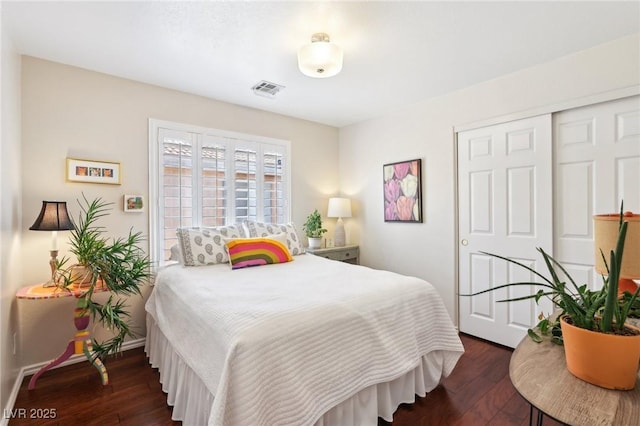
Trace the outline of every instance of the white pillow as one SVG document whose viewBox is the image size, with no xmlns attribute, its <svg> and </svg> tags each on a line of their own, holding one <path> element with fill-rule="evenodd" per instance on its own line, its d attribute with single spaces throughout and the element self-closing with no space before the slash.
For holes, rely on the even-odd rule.
<svg viewBox="0 0 640 426">
<path fill-rule="evenodd" d="M 181 264 L 183 264 L 183 258 L 178 244 L 175 244 L 171 246 L 170 251 L 170 256 L 168 260 L 172 261 L 176 261 L 180 263 Z"/>
<path fill-rule="evenodd" d="M 229 261 L 225 246 L 224 238 L 240 238 L 244 236 L 244 232 L 236 225 L 225 226 L 212 228 L 178 228 L 176 232 L 180 246 L 184 265 L 187 266 L 199 266 L 211 264 L 226 263 Z"/>
<path fill-rule="evenodd" d="M 267 223 L 246 220 L 243 222 L 249 232 L 249 237 L 265 237 L 274 234 L 282 233 L 286 234 L 287 242 L 287 247 L 292 256 L 303 254 L 304 250 L 302 243 L 296 231 L 294 223 L 279 224 Z"/>
</svg>

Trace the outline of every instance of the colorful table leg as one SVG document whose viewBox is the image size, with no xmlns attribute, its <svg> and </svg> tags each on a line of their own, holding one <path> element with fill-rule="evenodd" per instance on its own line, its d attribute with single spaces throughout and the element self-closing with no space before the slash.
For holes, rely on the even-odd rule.
<svg viewBox="0 0 640 426">
<path fill-rule="evenodd" d="M 101 360 L 97 358 L 93 359 L 93 353 L 92 343 L 89 331 L 87 329 L 89 325 L 90 319 L 89 311 L 83 307 L 77 307 L 74 311 L 74 324 L 77 330 L 74 339 L 70 340 L 65 351 L 57 358 L 45 366 L 33 375 L 29 383 L 28 389 L 31 390 L 35 388 L 36 382 L 41 375 L 48 370 L 60 364 L 75 354 L 84 354 L 88 360 L 98 371 L 101 377 L 102 384 L 106 386 L 109 382 L 107 371 Z M 77 306 L 81 306 L 82 301 L 80 299 Z"/>
</svg>

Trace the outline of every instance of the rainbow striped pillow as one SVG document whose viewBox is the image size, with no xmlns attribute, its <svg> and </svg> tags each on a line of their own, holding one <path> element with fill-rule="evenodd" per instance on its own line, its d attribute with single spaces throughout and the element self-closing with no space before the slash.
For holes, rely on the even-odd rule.
<svg viewBox="0 0 640 426">
<path fill-rule="evenodd" d="M 273 236 L 264 237 L 226 240 L 225 244 L 228 252 L 230 263 L 233 269 L 238 269 L 253 266 L 259 266 L 268 264 L 285 263 L 293 260 L 286 244 L 286 235 L 282 234 L 272 235 Z"/>
</svg>

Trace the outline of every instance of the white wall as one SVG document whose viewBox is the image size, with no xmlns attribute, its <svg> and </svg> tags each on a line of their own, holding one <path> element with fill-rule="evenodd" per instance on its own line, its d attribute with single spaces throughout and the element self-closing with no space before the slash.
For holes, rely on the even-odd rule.
<svg viewBox="0 0 640 426">
<path fill-rule="evenodd" d="M 19 260 L 21 216 L 20 145 L 20 57 L 16 52 L 8 36 L 7 27 L 0 3 L 1 52 L 0 57 L 0 178 L 0 408 L 5 408 L 18 371 L 19 363 L 17 357 L 13 355 L 13 336 L 18 327 L 15 306 L 15 294 L 22 280 Z"/>
<path fill-rule="evenodd" d="M 47 281 L 50 235 L 43 232 L 27 231 L 39 212 L 42 200 L 67 201 L 71 214 L 77 217 L 78 207 L 76 200 L 83 192 L 89 199 L 99 196 L 116 203 L 113 213 L 102 222 L 114 236 L 124 236 L 131 227 L 146 234 L 148 230 L 148 214 L 131 214 L 122 212 L 122 194 L 143 194 L 148 200 L 148 118 L 154 118 L 287 140 L 291 141 L 292 167 L 292 217 L 300 231 L 307 214 L 315 208 L 325 210 L 328 196 L 338 192 L 338 130 L 332 127 L 217 101 L 30 57 L 22 57 L 22 176 L 23 184 L 22 223 L 22 257 L 25 267 L 22 285 Z M 22 365 L 45 361 L 58 355 L 75 330 L 71 321 L 74 299 L 57 300 L 17 301 L 22 347 L 20 359 Z M 65 157 L 105 160 L 121 162 L 122 182 L 120 186 L 65 182 Z M 145 334 L 143 300 L 131 297 L 133 320 L 141 335 Z M 64 231 L 58 237 L 59 257 L 68 254 Z M 103 331 L 97 329 L 97 336 L 106 337 Z"/>
<path fill-rule="evenodd" d="M 455 126 L 531 110 L 616 90 L 640 86 L 640 35 L 634 35 L 453 93 L 406 107 L 383 117 L 343 128 L 340 132 L 340 163 L 341 191 L 354 199 L 354 217 L 347 221 L 353 240 L 361 243 L 361 262 L 373 267 L 395 271 L 424 278 L 438 289 L 450 313 L 456 322 L 456 247 Z M 415 158 L 423 158 L 423 204 L 424 222 L 420 224 L 384 223 L 382 185 L 382 164 Z"/>
</svg>

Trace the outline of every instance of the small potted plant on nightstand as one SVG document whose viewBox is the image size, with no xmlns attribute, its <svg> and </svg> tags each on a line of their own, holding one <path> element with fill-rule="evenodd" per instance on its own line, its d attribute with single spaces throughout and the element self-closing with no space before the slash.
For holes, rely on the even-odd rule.
<svg viewBox="0 0 640 426">
<path fill-rule="evenodd" d="M 321 246 L 322 235 L 328 230 L 322 228 L 322 224 L 321 217 L 320 213 L 315 209 L 307 218 L 306 222 L 303 224 L 303 228 L 307 237 L 309 241 L 309 248 L 320 248 Z"/>
</svg>

